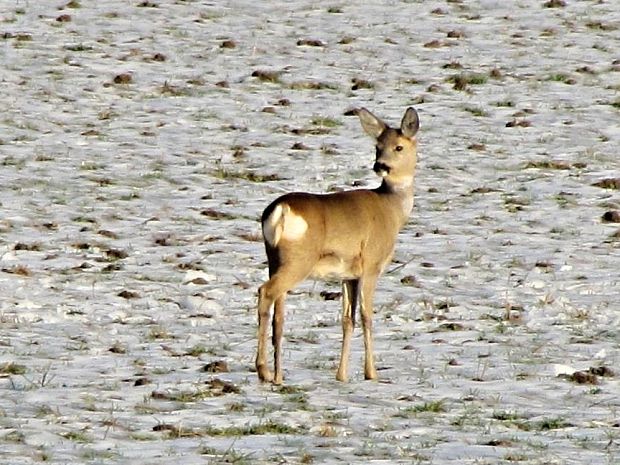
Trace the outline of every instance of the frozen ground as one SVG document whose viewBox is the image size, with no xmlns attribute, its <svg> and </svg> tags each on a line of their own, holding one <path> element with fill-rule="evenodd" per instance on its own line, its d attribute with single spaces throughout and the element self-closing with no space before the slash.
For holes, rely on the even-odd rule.
<svg viewBox="0 0 620 465">
<path fill-rule="evenodd" d="M 600 220 L 620 208 L 618 184 L 593 185 L 620 176 L 620 4 L 615 1 L 317 1 L 0 0 L 0 462 L 13 465 L 45 462 L 55 464 L 354 463 L 618 465 L 620 458 L 620 224 Z M 321 291 L 339 291 L 335 285 L 308 282 L 289 298 L 285 351 L 286 386 L 280 389 L 258 384 L 252 369 L 255 346 L 255 290 L 267 274 L 257 219 L 263 207 L 278 194 L 293 189 L 319 191 L 378 182 L 370 171 L 374 150 L 355 118 L 344 113 L 361 105 L 396 124 L 408 105 L 416 105 L 422 121 L 415 213 L 400 237 L 394 265 L 381 281 L 376 302 L 376 351 L 382 382 L 363 382 L 360 337 L 356 337 L 350 384 L 333 380 L 340 341 L 339 302 L 323 300 Z"/>
</svg>

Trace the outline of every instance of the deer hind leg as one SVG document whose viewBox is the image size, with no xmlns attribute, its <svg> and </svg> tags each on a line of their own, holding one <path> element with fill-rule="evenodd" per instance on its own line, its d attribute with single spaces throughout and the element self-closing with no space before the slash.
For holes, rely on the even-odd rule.
<svg viewBox="0 0 620 465">
<path fill-rule="evenodd" d="M 348 380 L 348 363 L 350 356 L 350 349 L 351 339 L 355 323 L 355 317 L 358 300 L 359 290 L 359 280 L 345 280 L 342 284 L 342 326 L 343 334 L 342 347 L 340 361 L 336 377 L 337 380 L 345 382 Z"/>
<path fill-rule="evenodd" d="M 259 380 L 281 384 L 283 379 L 281 364 L 281 344 L 284 320 L 284 305 L 286 294 L 300 282 L 307 277 L 311 270 L 306 262 L 305 266 L 295 263 L 295 265 L 279 267 L 272 275 L 268 281 L 259 288 L 258 307 L 258 347 L 256 361 L 256 368 Z M 274 354 L 275 376 L 269 370 L 267 364 L 267 348 L 270 313 L 272 305 L 274 309 L 274 316 L 272 324 L 272 343 L 274 347 Z"/>
<path fill-rule="evenodd" d="M 258 345 L 256 361 L 255 363 L 258 376 L 260 381 L 265 382 L 271 382 L 273 379 L 273 375 L 267 367 L 267 343 L 270 314 L 271 307 L 274 301 L 273 297 L 266 292 L 266 284 L 259 288 L 258 296 Z"/>
<path fill-rule="evenodd" d="M 272 343 L 274 350 L 274 364 L 275 376 L 272 382 L 276 385 L 282 384 L 283 378 L 281 360 L 281 346 L 285 313 L 284 312 L 284 303 L 286 294 L 283 294 L 275 300 L 272 333 Z"/>
<path fill-rule="evenodd" d="M 365 356 L 364 374 L 366 380 L 373 380 L 378 378 L 374 362 L 374 355 L 372 331 L 373 321 L 373 303 L 376 284 L 378 276 L 366 276 L 362 279 L 361 300 L 361 313 L 364 338 Z"/>
</svg>

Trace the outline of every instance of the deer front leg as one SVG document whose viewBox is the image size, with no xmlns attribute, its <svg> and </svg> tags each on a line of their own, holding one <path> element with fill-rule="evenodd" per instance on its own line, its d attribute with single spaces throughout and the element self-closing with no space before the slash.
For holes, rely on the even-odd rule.
<svg viewBox="0 0 620 465">
<path fill-rule="evenodd" d="M 274 349 L 274 359 L 275 375 L 273 379 L 273 384 L 277 385 L 281 385 L 283 381 L 283 377 L 281 361 L 281 347 L 284 319 L 284 309 L 285 293 L 275 300 L 274 307 L 273 325 L 272 332 L 272 341 Z"/>
<path fill-rule="evenodd" d="M 361 314 L 364 338 L 365 354 L 365 362 L 364 371 L 365 379 L 370 380 L 376 380 L 378 377 L 374 363 L 374 355 L 372 331 L 373 321 L 373 307 L 374 293 L 377 279 L 377 275 L 372 277 L 365 277 L 362 282 L 361 303 Z"/>
<path fill-rule="evenodd" d="M 337 380 L 345 382 L 348 380 L 348 363 L 350 355 L 350 347 L 352 334 L 355 323 L 355 318 L 358 296 L 358 280 L 348 280 L 342 282 L 342 326 L 343 334 L 342 347 L 340 361 L 336 377 Z"/>
<path fill-rule="evenodd" d="M 270 315 L 270 311 L 273 300 L 266 294 L 266 285 L 264 285 L 259 288 L 258 307 L 258 345 L 256 361 L 256 368 L 259 380 L 263 382 L 269 382 L 273 380 L 273 376 L 267 366 L 267 349 L 268 331 Z"/>
</svg>

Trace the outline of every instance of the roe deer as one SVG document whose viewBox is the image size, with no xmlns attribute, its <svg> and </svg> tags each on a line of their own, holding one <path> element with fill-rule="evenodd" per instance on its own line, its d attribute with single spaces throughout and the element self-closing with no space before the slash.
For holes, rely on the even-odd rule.
<svg viewBox="0 0 620 465">
<path fill-rule="evenodd" d="M 258 349 L 256 361 L 257 374 L 260 380 L 281 384 L 283 380 L 281 360 L 281 343 L 284 319 L 284 305 L 287 292 L 308 277 L 328 279 L 336 278 L 342 281 L 342 323 L 343 337 L 340 361 L 336 379 L 347 382 L 351 338 L 355 320 L 356 306 L 360 303 L 365 349 L 365 379 L 377 379 L 373 356 L 372 325 L 374 292 L 378 278 L 391 260 L 397 235 L 407 221 L 413 207 L 413 183 L 417 159 L 416 134 L 419 128 L 418 113 L 412 108 L 406 109 L 400 128 L 391 128 L 363 107 L 357 113 L 363 129 L 376 140 L 376 160 L 372 169 L 383 179 L 381 185 L 374 189 L 359 189 L 328 194 L 288 193 L 275 200 L 264 210 L 261 221 L 270 277 L 258 290 Z M 272 304 L 274 308 L 273 316 L 272 339 L 274 349 L 275 375 L 267 367 L 267 348 L 268 328 Z"/>
</svg>

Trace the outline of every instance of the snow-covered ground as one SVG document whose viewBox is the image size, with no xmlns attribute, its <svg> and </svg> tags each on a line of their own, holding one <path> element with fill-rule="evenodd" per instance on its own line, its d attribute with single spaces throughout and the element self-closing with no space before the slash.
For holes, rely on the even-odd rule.
<svg viewBox="0 0 620 465">
<path fill-rule="evenodd" d="M 619 186 L 593 184 L 620 177 L 620 3 L 613 0 L 345 1 L 0 0 L 0 462 L 8 464 L 401 463 L 440 464 L 620 464 L 620 224 L 601 220 L 605 213 L 620 210 Z M 421 120 L 415 206 L 410 223 L 400 235 L 394 263 L 377 289 L 375 335 L 380 382 L 363 382 L 361 337 L 355 336 L 351 383 L 333 380 L 340 345 L 339 302 L 323 300 L 320 292 L 340 290 L 333 284 L 307 282 L 288 298 L 284 360 L 286 381 L 282 389 L 258 383 L 254 371 L 256 289 L 267 275 L 258 217 L 269 201 L 287 190 L 323 191 L 378 182 L 371 171 L 374 148 L 348 110 L 363 106 L 396 125 L 408 105 L 417 107 Z"/>
</svg>

